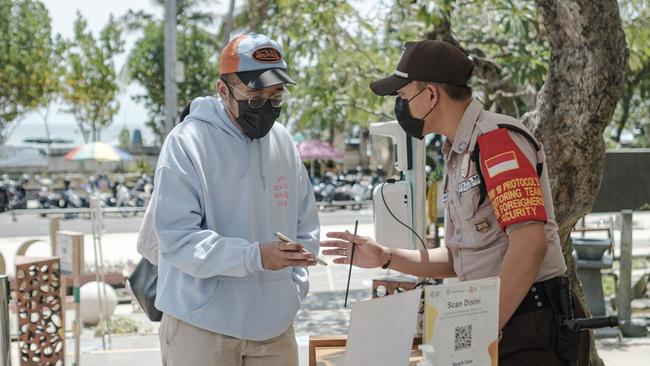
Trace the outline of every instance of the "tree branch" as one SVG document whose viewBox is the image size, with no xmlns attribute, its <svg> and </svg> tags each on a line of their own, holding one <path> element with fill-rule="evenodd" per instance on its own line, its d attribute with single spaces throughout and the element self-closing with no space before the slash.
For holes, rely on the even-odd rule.
<svg viewBox="0 0 650 366">
<path fill-rule="evenodd" d="M 355 102 L 351 102 L 350 101 L 349 106 L 356 109 L 367 113 L 371 115 L 374 115 L 382 119 L 392 119 L 393 117 L 382 112 L 376 112 L 366 107 L 360 106 L 354 103 Z"/>
</svg>

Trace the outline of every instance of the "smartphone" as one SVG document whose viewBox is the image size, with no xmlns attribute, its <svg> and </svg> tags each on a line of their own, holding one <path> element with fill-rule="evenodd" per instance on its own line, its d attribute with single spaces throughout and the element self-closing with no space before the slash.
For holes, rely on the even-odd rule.
<svg viewBox="0 0 650 366">
<path fill-rule="evenodd" d="M 280 232 L 276 232 L 274 235 L 280 240 L 286 242 L 293 242 L 290 239 Z M 316 255 L 315 258 L 317 262 L 317 263 L 322 265 L 327 266 L 328 264 L 325 260 L 320 257 L 321 256 Z"/>
</svg>

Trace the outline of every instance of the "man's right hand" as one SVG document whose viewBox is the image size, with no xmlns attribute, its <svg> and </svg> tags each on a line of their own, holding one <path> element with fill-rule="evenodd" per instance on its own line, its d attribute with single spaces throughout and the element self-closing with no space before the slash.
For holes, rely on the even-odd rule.
<svg viewBox="0 0 650 366">
<path fill-rule="evenodd" d="M 292 242 L 274 241 L 272 242 L 260 243 L 260 249 L 263 268 L 266 270 L 278 270 L 290 267 L 306 267 L 316 265 L 315 255 L 305 250 L 302 244 Z"/>
</svg>

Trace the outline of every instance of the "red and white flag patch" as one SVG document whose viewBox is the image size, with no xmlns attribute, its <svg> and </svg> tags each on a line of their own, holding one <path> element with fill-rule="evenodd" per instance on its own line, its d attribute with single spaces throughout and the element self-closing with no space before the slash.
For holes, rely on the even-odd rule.
<svg viewBox="0 0 650 366">
<path fill-rule="evenodd" d="M 547 222 L 547 218 L 540 181 L 535 169 L 504 127 L 479 136 L 478 141 L 479 146 L 481 166 L 488 194 L 498 221 L 502 229 L 519 222 L 534 221 Z"/>
<path fill-rule="evenodd" d="M 485 166 L 487 170 L 488 174 L 491 178 L 501 173 L 511 170 L 518 169 L 519 165 L 514 151 L 508 151 L 495 156 L 489 159 L 485 159 Z"/>
</svg>

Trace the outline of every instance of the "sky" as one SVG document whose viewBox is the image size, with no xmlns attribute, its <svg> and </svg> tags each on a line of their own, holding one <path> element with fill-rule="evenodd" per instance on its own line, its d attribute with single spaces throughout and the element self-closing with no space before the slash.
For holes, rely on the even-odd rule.
<svg viewBox="0 0 650 366">
<path fill-rule="evenodd" d="M 162 18 L 164 9 L 151 0 L 42 0 L 48 9 L 52 22 L 52 30 L 54 34 L 58 33 L 67 38 L 73 37 L 73 26 L 77 10 L 87 19 L 89 30 L 97 35 L 109 19 L 110 13 L 117 17 L 126 13 L 129 9 L 146 11 Z M 141 105 L 133 101 L 131 96 L 143 93 L 143 89 L 133 82 L 124 88 L 118 98 L 120 105 L 120 109 L 112 124 L 102 131 L 102 141 L 113 144 L 117 144 L 117 137 L 121 129 L 125 126 L 132 132 L 137 128 L 141 129 L 145 144 L 154 143 L 153 133 L 144 125 L 148 117 L 146 109 Z M 63 106 L 59 104 L 53 104 L 49 113 L 48 120 L 52 137 L 70 139 L 74 141 L 73 146 L 84 142 L 78 130 L 73 116 L 61 111 Z M 7 141 L 7 145 L 18 146 L 25 146 L 24 139 L 29 138 L 45 138 L 45 131 L 42 113 L 30 113 L 21 120 Z M 121 69 L 125 63 L 129 52 L 140 35 L 133 33 L 124 35 L 126 51 L 114 59 L 117 70 Z M 207 6 L 213 6 L 213 13 L 226 13 L 228 4 L 226 0 L 207 2 Z"/>
<path fill-rule="evenodd" d="M 69 39 L 73 34 L 73 24 L 78 10 L 87 21 L 89 29 L 97 36 L 108 20 L 111 13 L 118 18 L 130 9 L 135 11 L 142 10 L 162 19 L 164 9 L 153 0 L 41 0 L 48 9 L 51 18 L 53 34 L 60 34 Z M 132 96 L 144 93 L 144 89 L 135 82 L 125 86 L 118 97 L 120 109 L 110 126 L 102 130 L 101 140 L 110 144 L 117 145 L 119 132 L 124 127 L 128 128 L 131 133 L 136 129 L 141 129 L 144 145 L 155 144 L 155 136 L 145 124 L 148 118 L 147 111 L 143 106 L 133 101 Z M 72 140 L 71 147 L 84 143 L 73 116 L 62 111 L 64 107 L 60 102 L 51 105 L 48 116 L 48 122 L 51 137 Z M 24 139 L 42 138 L 46 137 L 43 116 L 45 111 L 41 110 L 36 113 L 30 113 L 21 120 L 10 136 L 6 144 L 12 146 L 35 146 L 24 143 Z M 118 72 L 125 64 L 129 53 L 140 34 L 136 33 L 123 34 L 125 42 L 125 52 L 117 56 L 114 61 Z M 206 10 L 215 14 L 226 14 L 229 0 L 206 0 L 204 6 L 212 8 Z M 351 4 L 362 13 L 368 13 L 379 4 L 382 0 L 352 0 Z M 237 6 L 242 1 L 235 1 Z"/>
</svg>

